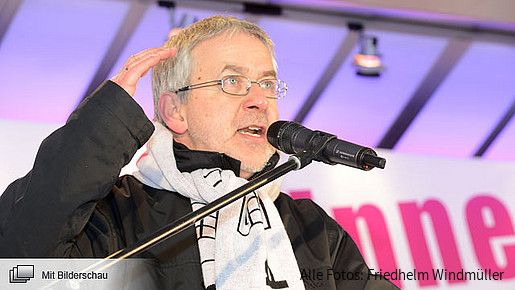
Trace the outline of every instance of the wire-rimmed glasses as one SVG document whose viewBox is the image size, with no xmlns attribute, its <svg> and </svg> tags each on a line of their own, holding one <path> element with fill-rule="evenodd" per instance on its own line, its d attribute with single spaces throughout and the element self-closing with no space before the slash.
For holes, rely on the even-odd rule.
<svg viewBox="0 0 515 290">
<path fill-rule="evenodd" d="M 222 91 L 230 95 L 240 96 L 244 96 L 248 94 L 253 83 L 256 83 L 264 91 L 266 98 L 280 99 L 285 96 L 288 88 L 285 82 L 279 79 L 273 78 L 268 78 L 258 81 L 251 81 L 248 77 L 241 75 L 228 75 L 219 80 L 214 80 L 186 86 L 182 87 L 175 91 L 176 93 L 199 88 L 207 87 L 217 85 L 221 85 Z"/>
</svg>

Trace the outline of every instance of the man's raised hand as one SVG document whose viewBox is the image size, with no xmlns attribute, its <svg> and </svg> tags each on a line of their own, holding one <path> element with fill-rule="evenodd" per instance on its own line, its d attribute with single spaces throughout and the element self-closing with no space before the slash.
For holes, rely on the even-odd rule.
<svg viewBox="0 0 515 290">
<path fill-rule="evenodd" d="M 114 82 L 124 89 L 129 95 L 134 96 L 138 82 L 149 70 L 160 62 L 176 55 L 176 49 L 162 48 L 149 48 L 129 57 L 120 72 L 111 79 Z"/>
</svg>

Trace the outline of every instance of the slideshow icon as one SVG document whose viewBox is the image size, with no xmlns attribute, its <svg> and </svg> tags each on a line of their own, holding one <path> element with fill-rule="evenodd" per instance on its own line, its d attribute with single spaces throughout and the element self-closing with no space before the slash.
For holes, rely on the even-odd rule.
<svg viewBox="0 0 515 290">
<path fill-rule="evenodd" d="M 34 278 L 34 265 L 18 265 L 9 270 L 9 282 L 12 283 L 26 283 L 32 278 Z"/>
</svg>

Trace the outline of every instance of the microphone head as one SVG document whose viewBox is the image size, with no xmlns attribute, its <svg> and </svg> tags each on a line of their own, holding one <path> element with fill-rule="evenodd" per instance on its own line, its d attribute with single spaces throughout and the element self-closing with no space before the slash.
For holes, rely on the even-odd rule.
<svg viewBox="0 0 515 290">
<path fill-rule="evenodd" d="M 281 151 L 287 154 L 292 154 L 296 153 L 293 147 L 291 140 L 293 139 L 295 132 L 297 132 L 299 128 L 302 128 L 302 125 L 294 122 L 280 120 L 275 122 L 270 125 L 267 131 L 267 138 L 269 143 L 276 148 Z"/>
<path fill-rule="evenodd" d="M 281 136 L 280 131 L 281 133 L 281 127 L 288 121 L 282 121 L 280 120 L 273 123 L 268 127 L 267 132 L 267 139 L 270 144 L 277 149 L 283 151 L 280 146 L 279 141 Z"/>
<path fill-rule="evenodd" d="M 334 135 L 320 131 L 313 131 L 295 122 L 289 121 L 276 121 L 269 126 L 267 132 L 267 139 L 269 143 L 277 149 L 287 154 L 297 154 L 305 152 L 309 154 L 313 160 L 323 162 L 327 164 L 341 164 L 365 170 L 369 170 L 375 167 L 381 168 L 385 167 L 386 160 L 378 156 L 372 149 L 345 141 L 339 139 Z"/>
</svg>

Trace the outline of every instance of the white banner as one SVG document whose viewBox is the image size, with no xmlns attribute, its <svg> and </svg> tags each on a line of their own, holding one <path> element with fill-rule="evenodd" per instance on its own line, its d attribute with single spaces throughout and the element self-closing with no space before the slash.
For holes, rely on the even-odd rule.
<svg viewBox="0 0 515 290">
<path fill-rule="evenodd" d="M 310 197 L 320 205 L 344 227 L 354 239 L 371 267 L 405 289 L 515 289 L 515 232 L 513 224 L 515 209 L 515 163 L 401 155 L 383 151 L 379 154 L 387 158 L 386 169 L 367 172 L 343 166 L 331 166 L 315 162 L 299 172 L 290 173 L 284 180 L 283 190 L 295 197 Z M 58 125 L 44 125 L 6 121 L 0 121 L 0 131 L 6 132 L 8 142 L 1 142 L 0 183 L 0 193 L 14 180 L 26 174 L 32 166 L 39 144 Z M 129 166 L 123 172 L 131 172 L 134 168 Z M 8 271 L 2 275 L 7 277 Z"/>
<path fill-rule="evenodd" d="M 292 173 L 284 181 L 283 190 L 296 198 L 311 197 L 342 225 L 357 243 L 371 268 L 389 278 L 404 289 L 515 289 L 515 233 L 513 223 L 515 208 L 515 164 L 480 160 L 470 160 L 402 155 L 382 151 L 380 155 L 387 158 L 386 170 L 377 169 L 367 172 L 343 166 L 333 166 L 317 163 L 313 163 L 299 172 Z"/>
</svg>

